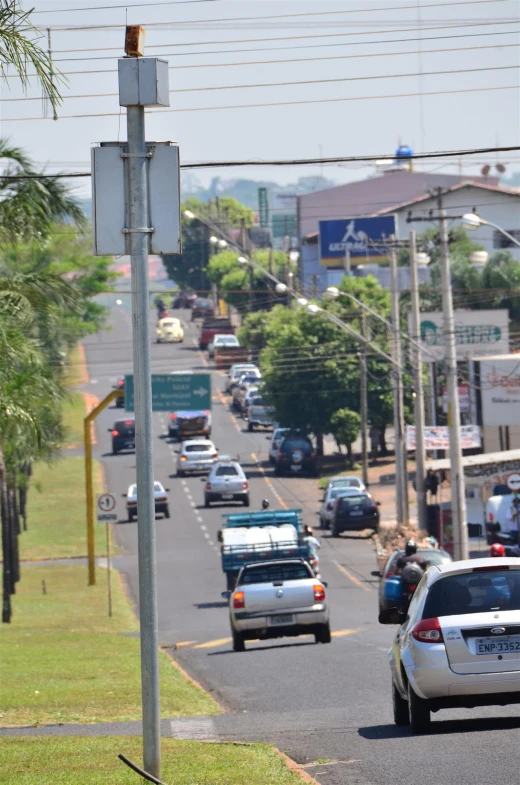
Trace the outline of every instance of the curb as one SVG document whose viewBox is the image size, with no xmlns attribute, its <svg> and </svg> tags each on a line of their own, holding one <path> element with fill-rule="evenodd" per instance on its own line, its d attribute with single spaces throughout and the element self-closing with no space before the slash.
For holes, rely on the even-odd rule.
<svg viewBox="0 0 520 785">
<path fill-rule="evenodd" d="M 318 781 L 301 768 L 296 762 L 284 753 L 280 751 L 277 747 L 273 747 L 276 753 L 285 763 L 289 770 L 294 771 L 304 782 L 308 783 L 312 783 L 314 785 L 319 785 Z"/>
</svg>

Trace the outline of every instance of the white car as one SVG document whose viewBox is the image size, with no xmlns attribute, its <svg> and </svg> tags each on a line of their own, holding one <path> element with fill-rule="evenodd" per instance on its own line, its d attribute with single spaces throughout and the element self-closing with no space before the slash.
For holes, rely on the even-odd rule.
<svg viewBox="0 0 520 785">
<path fill-rule="evenodd" d="M 289 428 L 274 427 L 272 437 L 267 436 L 266 438 L 270 440 L 269 453 L 269 461 L 274 464 L 278 450 L 286 435 L 290 432 Z"/>
<path fill-rule="evenodd" d="M 405 615 L 396 608 L 383 609 L 378 618 L 382 624 L 401 624 L 389 654 L 392 682 L 394 720 L 397 725 L 409 725 L 412 733 L 423 733 L 429 730 L 431 713 L 446 708 L 471 708 L 490 705 L 504 705 L 520 702 L 520 558 L 483 558 L 430 566 L 419 583 Z"/>
<path fill-rule="evenodd" d="M 255 399 L 261 399 L 261 391 L 259 385 L 251 385 L 246 391 L 241 401 L 241 414 L 242 418 L 246 418 L 248 409 L 252 404 Z"/>
<path fill-rule="evenodd" d="M 330 479 L 326 490 L 333 488 L 346 487 L 354 488 L 360 490 L 367 490 L 365 485 L 361 479 L 356 476 L 343 475 L 339 475 Z"/>
<path fill-rule="evenodd" d="M 210 471 L 218 457 L 218 452 L 213 442 L 207 439 L 191 439 L 183 442 L 182 446 L 178 452 L 177 467 L 176 476 L 183 477 L 186 473 L 198 472 L 202 472 L 206 473 Z"/>
<path fill-rule="evenodd" d="M 331 639 L 329 612 L 324 584 L 315 577 L 310 566 L 303 559 L 287 559 L 246 564 L 239 573 L 235 590 L 231 594 L 225 591 L 222 596 L 229 597 L 230 619 L 234 651 L 245 651 L 245 640 L 314 634 L 316 643 L 329 643 Z"/>
<path fill-rule="evenodd" d="M 259 371 L 256 365 L 252 363 L 241 363 L 232 365 L 228 372 L 226 379 L 225 388 L 225 392 L 231 393 L 232 387 L 241 376 L 245 373 L 249 371 Z"/>
<path fill-rule="evenodd" d="M 249 484 L 246 476 L 242 468 L 238 462 L 232 460 L 228 457 L 220 457 L 211 470 L 205 485 L 204 500 L 205 507 L 210 507 L 213 502 L 223 502 L 234 501 L 241 502 L 244 506 L 249 507 L 250 502 L 249 491 Z"/>
<path fill-rule="evenodd" d="M 357 485 L 340 484 L 342 485 L 330 487 L 326 490 L 319 513 L 320 527 L 323 529 L 330 529 L 330 523 L 333 513 L 335 500 L 339 497 L 349 495 L 353 493 L 357 495 L 360 489 Z"/>
<path fill-rule="evenodd" d="M 229 334 L 216 334 L 212 340 L 208 345 L 208 355 L 211 359 L 213 357 L 216 348 L 233 347 L 241 347 L 237 337 L 233 335 Z"/>
<path fill-rule="evenodd" d="M 162 514 L 166 518 L 170 518 L 169 503 L 167 491 L 160 482 L 154 481 L 155 514 Z M 127 493 L 122 495 L 126 500 L 126 504 L 128 519 L 130 522 L 137 517 L 137 484 L 131 484 L 128 489 Z"/>
</svg>

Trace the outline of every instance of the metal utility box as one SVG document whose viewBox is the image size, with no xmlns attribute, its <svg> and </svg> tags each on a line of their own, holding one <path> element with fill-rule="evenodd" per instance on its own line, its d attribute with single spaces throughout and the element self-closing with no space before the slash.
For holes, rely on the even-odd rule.
<svg viewBox="0 0 520 785">
<path fill-rule="evenodd" d="M 130 253 L 130 236 L 124 230 L 129 227 L 128 205 L 127 160 L 124 156 L 127 151 L 127 143 L 107 142 L 92 148 L 92 188 L 94 255 L 111 255 L 122 256 Z M 149 209 L 148 226 L 154 230 L 149 235 L 149 254 L 181 254 L 180 173 L 179 146 L 174 142 L 148 142 L 147 149 L 149 154 L 148 165 L 148 181 Z"/>
<path fill-rule="evenodd" d="M 157 58 L 128 57 L 119 59 L 118 64 L 119 88 L 119 102 L 121 106 L 169 106 L 169 93 L 168 62 Z"/>
</svg>

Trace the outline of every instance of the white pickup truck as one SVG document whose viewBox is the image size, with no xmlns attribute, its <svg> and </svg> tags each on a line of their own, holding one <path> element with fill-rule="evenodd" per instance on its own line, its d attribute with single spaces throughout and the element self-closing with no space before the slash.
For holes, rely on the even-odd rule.
<svg viewBox="0 0 520 785">
<path fill-rule="evenodd" d="M 235 589 L 232 593 L 224 591 L 222 596 L 229 597 L 230 619 L 234 652 L 244 651 L 246 639 L 264 639 L 313 634 L 317 643 L 329 643 L 331 639 L 328 605 L 326 599 L 325 584 L 314 577 L 311 567 L 302 559 L 288 559 L 247 564 L 240 571 Z"/>
</svg>

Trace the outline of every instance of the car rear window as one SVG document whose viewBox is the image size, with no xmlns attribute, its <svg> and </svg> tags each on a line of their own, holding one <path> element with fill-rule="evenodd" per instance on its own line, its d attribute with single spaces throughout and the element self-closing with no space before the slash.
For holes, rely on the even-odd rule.
<svg viewBox="0 0 520 785">
<path fill-rule="evenodd" d="M 135 427 L 135 421 L 133 420 L 122 420 L 116 422 L 114 428 L 115 426 L 115 429 L 123 430 L 134 429 Z"/>
<path fill-rule="evenodd" d="M 306 579 L 312 577 L 309 568 L 303 563 L 301 564 L 276 564 L 248 569 L 243 572 L 239 584 L 271 583 L 273 582 L 302 579 Z"/>
<path fill-rule="evenodd" d="M 200 452 L 209 452 L 212 450 L 212 446 L 208 444 L 195 444 L 191 445 L 185 445 L 185 453 L 195 452 L 199 453 Z"/>
<path fill-rule="evenodd" d="M 494 611 L 520 610 L 520 570 L 511 570 L 497 569 L 490 571 L 476 572 L 454 575 L 448 575 L 435 582 L 430 588 L 423 612 L 423 618 L 431 618 L 461 614 L 471 614 Z"/>
<path fill-rule="evenodd" d="M 341 497 L 339 504 L 339 511 L 347 511 L 351 508 L 356 507 L 368 508 L 373 506 L 373 502 L 364 495 L 356 494 L 357 495 L 352 495 Z"/>
<path fill-rule="evenodd" d="M 307 440 L 303 439 L 285 439 L 282 445 L 282 451 L 297 450 L 302 450 L 306 452 L 311 452 L 312 448 L 311 444 Z"/>
<path fill-rule="evenodd" d="M 331 481 L 331 487 L 338 488 L 338 489 L 343 488 L 359 488 L 360 484 L 356 477 L 344 480 L 339 480 Z"/>
<path fill-rule="evenodd" d="M 196 299 L 194 305 L 195 308 L 211 308 L 214 306 L 213 305 L 212 301 L 203 299 Z"/>
<path fill-rule="evenodd" d="M 238 476 L 239 474 L 237 470 L 234 466 L 219 466 L 216 471 L 216 476 Z"/>
<path fill-rule="evenodd" d="M 163 488 L 158 482 L 154 483 L 154 491 L 157 492 L 163 492 L 164 489 Z"/>
</svg>

